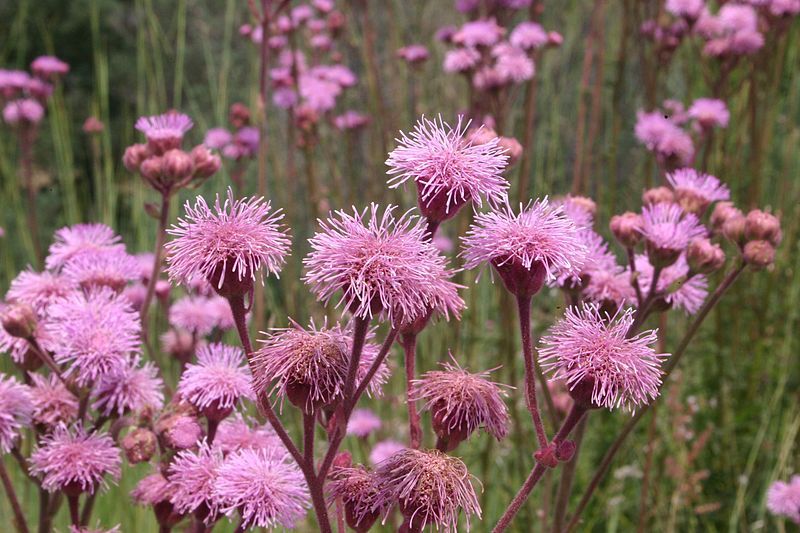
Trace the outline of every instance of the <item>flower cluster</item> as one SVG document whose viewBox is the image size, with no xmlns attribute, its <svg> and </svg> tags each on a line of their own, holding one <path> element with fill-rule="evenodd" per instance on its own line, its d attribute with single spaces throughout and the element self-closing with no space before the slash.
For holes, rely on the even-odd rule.
<svg viewBox="0 0 800 533">
<path fill-rule="evenodd" d="M 3 107 L 2 116 L 7 125 L 18 127 L 21 131 L 34 129 L 44 116 L 46 104 L 53 92 L 53 83 L 59 82 L 61 78 L 69 72 L 69 65 L 54 56 L 39 56 L 30 64 L 30 73 L 20 70 L 12 70 L 0 69 L 0 103 Z"/>
</svg>

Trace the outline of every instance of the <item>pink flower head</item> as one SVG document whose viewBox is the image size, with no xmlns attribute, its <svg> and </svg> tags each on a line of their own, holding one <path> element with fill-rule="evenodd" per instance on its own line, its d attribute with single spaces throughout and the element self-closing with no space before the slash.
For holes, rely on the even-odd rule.
<svg viewBox="0 0 800 533">
<path fill-rule="evenodd" d="M 771 484 L 767 492 L 767 508 L 771 513 L 779 516 L 783 516 L 800 525 L 800 475 L 794 475 L 788 482 L 780 481 L 776 481 Z"/>
<path fill-rule="evenodd" d="M 724 101 L 718 99 L 700 98 L 693 102 L 688 111 L 689 117 L 696 120 L 701 127 L 708 129 L 714 127 L 725 127 L 728 125 L 730 114 Z"/>
<path fill-rule="evenodd" d="M 448 51 L 445 55 L 443 66 L 444 71 L 450 73 L 459 73 L 469 71 L 478 64 L 481 58 L 481 54 L 477 51 L 471 48 L 458 48 L 453 50 Z"/>
<path fill-rule="evenodd" d="M 323 230 L 310 239 L 312 251 L 304 260 L 307 271 L 304 280 L 320 300 L 327 301 L 340 289 L 343 293 L 340 301 L 358 318 L 371 318 L 376 314 L 384 314 L 394 326 L 409 324 L 431 312 L 447 317 L 451 314 L 458 316 L 464 304 L 457 295 L 457 286 L 449 280 L 453 274 L 446 266 L 446 260 L 428 240 L 423 222 L 407 212 L 398 218 L 394 218 L 395 207 L 390 205 L 380 214 L 378 205 L 372 204 L 360 213 L 355 210 L 352 215 L 340 210 L 321 224 Z"/>
<path fill-rule="evenodd" d="M 140 319 L 125 299 L 117 295 L 107 288 L 97 290 L 93 290 L 86 294 L 76 293 L 50 306 L 48 326 L 52 340 L 48 344 L 58 363 L 71 363 L 66 374 L 75 376 L 77 382 L 81 387 L 98 380 L 101 376 L 120 369 L 124 366 L 129 355 L 139 352 Z"/>
<path fill-rule="evenodd" d="M 194 447 L 203 436 L 203 430 L 197 420 L 196 417 L 184 414 L 178 414 L 167 418 L 168 423 L 164 429 L 164 434 L 165 440 L 169 447 L 182 450 Z"/>
<path fill-rule="evenodd" d="M 203 144 L 209 148 L 221 150 L 222 149 L 233 141 L 233 137 L 227 129 L 223 128 L 211 128 L 206 133 Z"/>
<path fill-rule="evenodd" d="M 235 200 L 232 190 L 228 188 L 226 201 L 222 205 L 218 194 L 212 211 L 204 198 L 198 196 L 194 208 L 187 202 L 185 206 L 186 218 L 167 231 L 176 238 L 167 244 L 170 279 L 186 282 L 196 277 L 206 278 L 222 296 L 242 295 L 250 291 L 258 273 L 265 268 L 268 272 L 278 274 L 289 251 L 290 241 L 280 225 L 283 214 L 272 211 L 269 203 L 262 198 L 254 198 Z"/>
<path fill-rule="evenodd" d="M 12 98 L 17 95 L 18 92 L 24 89 L 29 85 L 31 78 L 27 72 L 20 70 L 14 70 L 0 69 L 0 95 L 1 95 L 8 99 Z"/>
<path fill-rule="evenodd" d="M 357 531 L 368 531 L 380 516 L 388 511 L 392 504 L 389 500 L 379 498 L 379 490 L 377 474 L 363 466 L 359 465 L 354 467 L 344 467 L 334 468 L 331 473 L 331 480 L 329 484 L 330 496 L 335 499 L 341 499 L 345 509 L 345 517 L 349 526 Z"/>
<path fill-rule="evenodd" d="M 6 295 L 6 301 L 27 304 L 41 315 L 46 315 L 47 311 L 52 304 L 72 293 L 77 288 L 71 281 L 63 276 L 46 271 L 38 272 L 29 269 L 20 272 L 12 282 Z"/>
<path fill-rule="evenodd" d="M 494 211 L 477 214 L 474 223 L 462 239 L 464 248 L 461 254 L 465 260 L 465 268 L 470 269 L 489 262 L 497 270 L 510 292 L 516 295 L 531 295 L 537 293 L 546 279 L 553 279 L 558 275 L 578 274 L 587 254 L 587 249 L 581 242 L 575 224 L 564 215 L 562 208 L 553 208 L 545 198 L 521 207 L 519 214 L 515 213 L 508 204 Z"/>
<path fill-rule="evenodd" d="M 661 382 L 661 361 L 669 354 L 657 354 L 651 346 L 657 341 L 656 331 L 649 330 L 627 339 L 627 333 L 634 321 L 633 310 L 619 311 L 613 316 L 601 316 L 597 306 L 592 304 L 585 304 L 581 307 L 568 307 L 565 317 L 555 324 L 541 341 L 540 360 L 544 369 L 554 371 L 552 380 L 565 379 L 575 401 L 593 408 L 606 407 L 610 409 L 622 407 L 630 410 L 639 405 L 646 404 L 658 395 Z"/>
<path fill-rule="evenodd" d="M 630 273 L 623 267 L 616 265 L 610 268 L 593 269 L 588 277 L 588 282 L 583 289 L 583 294 L 589 301 L 597 303 L 602 310 L 612 314 L 617 311 L 620 307 L 635 301 L 635 291 L 631 284 Z"/>
<path fill-rule="evenodd" d="M 480 19 L 465 23 L 452 37 L 453 42 L 460 45 L 469 47 L 484 46 L 491 46 L 497 43 L 506 30 L 493 19 Z"/>
<path fill-rule="evenodd" d="M 352 110 L 348 110 L 334 118 L 334 124 L 337 129 L 341 131 L 350 130 L 356 130 L 364 127 L 369 124 L 370 121 L 369 116 Z"/>
<path fill-rule="evenodd" d="M 688 315 L 694 314 L 699 310 L 708 294 L 708 285 L 707 278 L 701 274 L 696 274 L 687 279 L 689 272 L 689 267 L 684 254 L 681 254 L 673 264 L 662 269 L 655 289 L 661 294 L 667 304 L 675 308 L 683 310 Z M 648 289 L 652 283 L 654 269 L 646 256 L 638 255 L 635 260 L 635 264 L 639 277 L 639 285 Z M 673 286 L 677 282 L 677 287 Z"/>
<path fill-rule="evenodd" d="M 520 83 L 533 77 L 535 73 L 535 66 L 533 61 L 524 50 L 505 43 L 501 43 L 492 48 L 492 54 L 495 58 L 494 72 L 498 75 L 503 83 Z"/>
<path fill-rule="evenodd" d="M 140 117 L 135 124 L 136 129 L 145 134 L 149 146 L 155 151 L 160 154 L 172 149 L 180 148 L 185 133 L 193 127 L 193 122 L 187 115 L 174 112 L 170 112 L 160 115 L 145 117 Z"/>
<path fill-rule="evenodd" d="M 225 454 L 244 449 L 259 449 L 284 446 L 270 426 L 266 425 L 254 425 L 238 415 L 227 418 L 220 423 L 213 446 L 220 448 Z"/>
<path fill-rule="evenodd" d="M 29 388 L 17 382 L 15 378 L 0 374 L 0 453 L 4 454 L 8 453 L 15 447 L 19 434 L 20 429 L 29 425 L 34 408 Z"/>
<path fill-rule="evenodd" d="M 510 34 L 509 41 L 513 46 L 526 50 L 538 49 L 547 45 L 549 40 L 547 32 L 538 23 L 525 21 L 517 25 Z"/>
<path fill-rule="evenodd" d="M 375 444 L 372 449 L 369 456 L 370 463 L 375 466 L 383 462 L 399 451 L 406 449 L 405 445 L 397 441 L 391 440 L 385 440 Z"/>
<path fill-rule="evenodd" d="M 196 451 L 186 450 L 178 452 L 169 467 L 167 478 L 171 486 L 172 491 L 170 500 L 178 513 L 187 514 L 200 510 L 207 522 L 213 522 L 218 515 L 219 503 L 213 494 L 218 472 L 223 460 L 221 450 L 210 448 L 204 440 Z"/>
<path fill-rule="evenodd" d="M 70 67 L 67 63 L 54 56 L 38 56 L 31 64 L 31 71 L 36 75 L 46 79 L 55 76 L 62 76 L 69 72 Z"/>
<path fill-rule="evenodd" d="M 103 287 L 108 287 L 117 292 L 121 291 L 129 282 L 139 278 L 140 270 L 137 260 L 123 250 L 117 249 L 81 253 L 69 260 L 63 267 L 62 272 L 64 277 L 72 284 L 87 289 Z"/>
<path fill-rule="evenodd" d="M 303 474 L 295 463 L 291 461 L 286 451 L 279 448 L 268 448 L 264 449 L 244 449 L 228 456 L 218 469 L 213 491 L 214 499 L 219 502 L 221 511 L 230 517 L 238 511 L 244 528 L 257 527 L 272 528 L 276 527 L 293 528 L 299 520 L 303 518 L 310 505 L 310 496 Z"/>
<path fill-rule="evenodd" d="M 460 442 L 469 438 L 474 431 L 481 427 L 498 440 L 502 440 L 508 434 L 509 416 L 503 399 L 506 395 L 505 386 L 488 380 L 491 370 L 472 374 L 464 369 L 453 359 L 454 364 L 442 363 L 443 370 L 428 371 L 419 379 L 413 381 L 412 398 L 416 401 L 422 400 L 426 403 L 423 408 L 431 411 L 433 428 L 444 443 L 448 451 L 456 448 Z"/>
<path fill-rule="evenodd" d="M 800 14 L 800 0 L 772 0 L 769 4 L 769 11 L 771 15 L 778 17 L 791 17 Z"/>
<path fill-rule="evenodd" d="M 211 344 L 198 349 L 197 354 L 198 363 L 188 365 L 182 375 L 178 385 L 178 393 L 187 401 L 196 407 L 210 419 L 221 420 L 229 415 L 241 397 L 253 399 L 251 378 L 246 366 L 241 366 L 244 361 L 242 349 L 221 344 Z"/>
<path fill-rule="evenodd" d="M 145 477 L 138 482 L 135 488 L 131 491 L 130 495 L 134 502 L 140 505 L 148 506 L 152 506 L 164 503 L 169 503 L 172 487 L 168 480 L 159 471 L 151 474 Z"/>
<path fill-rule="evenodd" d="M 44 109 L 41 103 L 34 99 L 28 98 L 11 101 L 7 103 L 3 110 L 3 118 L 6 123 L 10 125 L 25 124 L 38 124 L 42 119 L 44 115 Z"/>
<path fill-rule="evenodd" d="M 19 364 L 24 364 L 29 357 L 30 345 L 26 339 L 10 335 L 4 327 L 0 326 L 0 353 L 8 353 L 13 362 Z M 39 324 L 36 331 L 37 337 L 40 332 L 41 328 Z"/>
<path fill-rule="evenodd" d="M 715 177 L 695 170 L 691 168 L 682 168 L 666 175 L 667 179 L 674 189 L 679 204 L 687 212 L 701 215 L 712 202 L 730 200 L 730 189 Z"/>
<path fill-rule="evenodd" d="M 169 313 L 169 323 L 174 327 L 188 331 L 200 336 L 208 335 L 218 324 L 217 318 L 210 310 L 210 298 L 199 296 L 187 296 L 177 300 L 170 306 Z"/>
<path fill-rule="evenodd" d="M 637 122 L 635 128 L 635 137 L 649 150 L 653 152 L 664 162 L 670 162 L 675 161 L 684 165 L 689 164 L 694 156 L 694 146 L 691 137 L 673 122 L 667 118 L 660 112 L 647 113 L 639 111 L 637 115 Z"/>
<path fill-rule="evenodd" d="M 93 392 L 95 400 L 92 406 L 106 416 L 113 415 L 121 416 L 128 412 L 139 412 L 145 409 L 156 411 L 161 409 L 163 405 L 163 381 L 158 376 L 158 370 L 151 361 L 141 366 L 138 356 L 129 359 L 125 365 L 118 369 L 102 376 L 96 385 Z"/>
<path fill-rule="evenodd" d="M 418 64 L 427 60 L 429 56 L 428 50 L 424 45 L 418 44 L 411 44 L 397 50 L 397 56 L 410 64 Z"/>
<path fill-rule="evenodd" d="M 56 231 L 54 240 L 49 249 L 49 254 L 46 261 L 46 269 L 56 271 L 77 255 L 85 253 L 111 250 L 124 251 L 125 249 L 120 237 L 108 226 L 98 223 L 96 224 L 80 224 L 62 228 Z"/>
<path fill-rule="evenodd" d="M 616 258 L 613 253 L 609 251 L 608 245 L 604 239 L 592 229 L 585 228 L 578 230 L 578 239 L 587 251 L 583 265 L 577 272 L 572 269 L 568 269 L 563 272 L 559 272 L 555 279 L 551 282 L 560 287 L 570 289 L 578 288 L 584 285 L 593 272 L 600 270 L 612 270 L 616 268 Z"/>
<path fill-rule="evenodd" d="M 347 434 L 362 438 L 366 438 L 371 434 L 381 428 L 381 419 L 371 410 L 363 408 L 354 409 L 347 424 Z"/>
<path fill-rule="evenodd" d="M 493 202 L 504 201 L 509 184 L 502 175 L 508 159 L 495 137 L 484 144 L 474 144 L 465 137 L 470 122 L 465 123 L 460 115 L 455 129 L 443 122 L 442 118 L 432 121 L 422 117 L 408 136 L 401 132 L 397 147 L 391 152 L 386 162 L 389 167 L 390 187 L 396 187 L 410 179 L 416 183 L 418 191 L 418 201 L 422 214 L 433 220 L 442 221 L 454 216 L 462 205 L 470 201 L 479 206 L 483 206 L 483 199 Z"/>
<path fill-rule="evenodd" d="M 693 20 L 697 19 L 701 14 L 705 5 L 703 0 L 666 0 L 665 8 L 668 12 L 677 17 L 684 17 Z"/>
<path fill-rule="evenodd" d="M 647 242 L 648 254 L 650 261 L 661 266 L 668 266 L 673 263 L 687 246 L 692 238 L 706 236 L 707 231 L 694 214 L 684 212 L 680 205 L 667 203 L 659 203 L 651 205 L 644 206 L 642 214 L 642 225 L 641 232 Z"/>
<path fill-rule="evenodd" d="M 104 489 L 107 485 L 105 479 L 107 475 L 115 480 L 119 480 L 121 459 L 113 440 L 107 433 L 88 432 L 81 426 L 70 429 L 60 424 L 53 432 L 43 437 L 39 444 L 30 457 L 30 473 L 42 478 L 42 487 L 50 493 L 62 490 L 73 494 L 83 492 L 93 493 L 99 487 Z"/>
<path fill-rule="evenodd" d="M 74 421 L 78 413 L 78 400 L 54 374 L 45 377 L 40 374 L 29 373 L 32 383 L 30 390 L 30 395 L 33 408 L 32 415 L 33 422 L 51 430 L 61 423 L 68 424 Z"/>
<path fill-rule="evenodd" d="M 375 501 L 398 502 L 399 508 L 410 529 L 420 531 L 429 526 L 434 526 L 446 532 L 457 531 L 460 511 L 464 512 L 468 530 L 471 515 L 481 516 L 481 510 L 466 466 L 460 459 L 449 456 L 437 450 L 425 450 L 405 449 L 394 454 L 377 467 L 379 491 Z"/>
</svg>

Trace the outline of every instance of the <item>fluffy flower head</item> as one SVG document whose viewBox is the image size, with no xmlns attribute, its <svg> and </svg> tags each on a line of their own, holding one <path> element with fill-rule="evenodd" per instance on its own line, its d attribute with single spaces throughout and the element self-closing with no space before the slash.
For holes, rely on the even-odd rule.
<svg viewBox="0 0 800 533">
<path fill-rule="evenodd" d="M 94 392 L 95 401 L 93 407 L 107 416 L 113 414 L 120 416 L 127 412 L 137 412 L 147 408 L 154 410 L 160 410 L 163 404 L 163 381 L 158 376 L 158 370 L 151 361 L 140 366 L 138 356 L 129 359 L 125 365 L 116 370 L 102 376 L 95 387 Z"/>
<path fill-rule="evenodd" d="M 121 242 L 121 238 L 109 227 L 103 224 L 97 223 L 93 224 L 80 224 L 62 228 L 55 232 L 54 241 L 49 248 L 49 254 L 45 261 L 47 269 L 57 271 L 68 261 L 74 257 L 83 253 L 110 250 L 124 251 L 124 246 Z"/>
<path fill-rule="evenodd" d="M 781 481 L 777 481 L 770 485 L 767 494 L 767 507 L 770 512 L 776 515 L 784 516 L 796 523 L 800 525 L 800 475 L 795 475 L 787 482 Z"/>
<path fill-rule="evenodd" d="M 197 355 L 198 364 L 188 364 L 178 385 L 178 392 L 190 403 L 208 415 L 207 410 L 223 411 L 227 416 L 241 397 L 253 399 L 251 378 L 246 367 L 242 366 L 243 360 L 243 354 L 241 349 L 221 344 L 212 344 L 198 348 Z"/>
<path fill-rule="evenodd" d="M 28 387 L 17 382 L 14 377 L 7 377 L 0 373 L 0 453 L 5 454 L 11 451 L 14 447 L 19 436 L 19 430 L 29 424 L 33 410 L 32 399 Z"/>
</svg>

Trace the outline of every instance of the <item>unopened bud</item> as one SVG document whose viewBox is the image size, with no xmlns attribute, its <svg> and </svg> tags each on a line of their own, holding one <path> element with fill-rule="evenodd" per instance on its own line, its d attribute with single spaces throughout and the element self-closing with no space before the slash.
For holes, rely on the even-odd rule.
<svg viewBox="0 0 800 533">
<path fill-rule="evenodd" d="M 641 231 L 643 223 L 641 215 L 630 211 L 622 214 L 613 216 L 610 222 L 610 229 L 618 241 L 626 248 L 634 248 L 640 241 L 642 237 Z"/>
<path fill-rule="evenodd" d="M 555 444 L 551 444 L 534 452 L 534 457 L 537 462 L 548 468 L 555 468 L 558 464 L 557 449 Z"/>
<path fill-rule="evenodd" d="M 523 151 L 523 147 L 516 138 L 510 137 L 499 137 L 498 145 L 504 149 L 505 149 L 505 153 L 508 157 L 508 165 L 510 166 L 516 163 L 520 158 Z"/>
<path fill-rule="evenodd" d="M 35 333 L 38 321 L 37 316 L 33 308 L 26 304 L 20 303 L 15 303 L 10 305 L 3 311 L 1 319 L 3 328 L 12 336 L 25 339 L 29 339 L 33 337 Z"/>
<path fill-rule="evenodd" d="M 745 224 L 745 216 L 739 213 L 731 216 L 722 224 L 721 231 L 724 236 L 731 241 L 741 246 L 744 242 Z"/>
<path fill-rule="evenodd" d="M 221 166 L 221 159 L 217 156 L 213 154 L 203 145 L 197 145 L 191 152 L 191 157 L 193 161 L 195 175 L 201 178 L 208 178 L 217 172 Z"/>
<path fill-rule="evenodd" d="M 642 200 L 645 205 L 653 205 L 661 203 L 674 203 L 675 199 L 674 193 L 671 189 L 662 186 L 645 190 L 642 196 Z"/>
<path fill-rule="evenodd" d="M 717 202 L 710 217 L 711 228 L 717 233 L 721 232 L 723 224 L 729 219 L 736 216 L 743 216 L 742 212 L 734 206 L 733 202 L 727 201 Z"/>
<path fill-rule="evenodd" d="M 161 418 L 157 423 L 156 428 L 163 443 L 166 447 L 179 450 L 189 448 L 193 446 L 200 440 L 203 435 L 203 431 L 196 417 L 181 413 L 174 413 Z"/>
<path fill-rule="evenodd" d="M 345 17 L 343 13 L 339 11 L 333 11 L 328 15 L 327 20 L 327 27 L 330 32 L 334 36 L 340 32 L 344 26 L 346 21 Z"/>
<path fill-rule="evenodd" d="M 494 129 L 487 126 L 483 126 L 467 132 L 467 141 L 472 145 L 483 145 L 498 137 L 498 136 Z"/>
<path fill-rule="evenodd" d="M 150 429 L 144 428 L 137 428 L 130 432 L 122 439 L 121 446 L 129 463 L 134 464 L 145 462 L 150 460 L 155 453 L 157 445 L 157 440 L 156 436 Z"/>
<path fill-rule="evenodd" d="M 162 166 L 164 175 L 172 180 L 179 182 L 184 180 L 190 176 L 193 172 L 193 161 L 191 156 L 182 150 L 178 149 L 173 149 L 166 152 L 162 157 Z"/>
<path fill-rule="evenodd" d="M 242 103 L 236 102 L 231 105 L 229 112 L 229 121 L 237 130 L 250 124 L 251 114 L 249 108 Z"/>
<path fill-rule="evenodd" d="M 160 180 L 163 172 L 163 159 L 159 156 L 152 156 L 143 161 L 139 169 L 141 174 L 149 183 L 154 184 Z"/>
<path fill-rule="evenodd" d="M 548 46 L 553 47 L 560 47 L 563 43 L 563 36 L 558 32 L 554 31 L 550 31 L 547 35 L 548 41 Z"/>
<path fill-rule="evenodd" d="M 696 238 L 689 242 L 686 253 L 686 258 L 692 272 L 696 273 L 705 274 L 718 270 L 725 264 L 725 255 L 722 249 L 718 245 L 711 243 L 707 238 Z"/>
<path fill-rule="evenodd" d="M 771 214 L 760 210 L 751 210 L 746 217 L 744 231 L 745 238 L 749 241 L 758 240 L 768 241 L 775 247 L 779 244 L 782 238 L 782 234 L 778 218 Z"/>
<path fill-rule="evenodd" d="M 336 454 L 333 461 L 333 467 L 344 468 L 350 467 L 352 463 L 352 454 L 348 451 L 341 451 Z"/>
<path fill-rule="evenodd" d="M 84 122 L 82 129 L 84 133 L 89 134 L 94 134 L 101 133 L 104 129 L 104 124 L 97 118 L 93 116 L 89 116 Z"/>
<path fill-rule="evenodd" d="M 123 157 L 123 163 L 127 170 L 131 172 L 138 172 L 143 161 L 147 159 L 150 154 L 147 145 L 143 144 L 135 144 L 126 148 Z"/>
<path fill-rule="evenodd" d="M 749 241 L 744 247 L 743 256 L 745 262 L 755 269 L 759 270 L 767 267 L 774 263 L 775 255 L 775 248 L 770 242 L 762 240 Z"/>
<path fill-rule="evenodd" d="M 561 442 L 557 445 L 556 452 L 556 458 L 560 461 L 565 462 L 571 460 L 576 450 L 576 445 L 574 441 L 570 440 L 566 440 Z"/>
</svg>

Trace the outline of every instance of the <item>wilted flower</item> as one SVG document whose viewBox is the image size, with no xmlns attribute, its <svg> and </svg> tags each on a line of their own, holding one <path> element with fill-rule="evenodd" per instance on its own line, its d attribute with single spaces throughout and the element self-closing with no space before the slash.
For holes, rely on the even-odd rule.
<svg viewBox="0 0 800 533">
<path fill-rule="evenodd" d="M 346 467 L 334 468 L 331 473 L 331 480 L 329 484 L 331 498 L 340 499 L 344 505 L 346 523 L 357 532 L 367 532 L 379 517 L 388 510 L 393 502 L 383 499 L 379 499 L 379 487 L 376 473 L 360 465 L 355 467 Z"/>
<path fill-rule="evenodd" d="M 114 414 L 121 416 L 128 412 L 137 412 L 147 408 L 158 411 L 163 406 L 163 381 L 158 375 L 158 370 L 152 361 L 141 365 L 138 356 L 129 359 L 124 366 L 103 375 L 98 381 L 93 391 L 95 400 L 92 406 L 106 416 Z"/>
<path fill-rule="evenodd" d="M 795 523 L 800 524 L 800 475 L 794 475 L 788 482 L 780 481 L 776 481 L 770 485 L 767 494 L 767 509 L 773 514 L 786 517 Z"/>
<path fill-rule="evenodd" d="M 33 408 L 32 415 L 33 422 L 49 429 L 53 428 L 60 423 L 68 424 L 74 420 L 78 413 L 78 400 L 58 378 L 55 374 L 51 374 L 47 377 L 34 373 L 29 373 L 32 383 L 30 390 L 30 396 Z"/>
<path fill-rule="evenodd" d="M 81 425 L 71 430 L 61 424 L 51 433 L 44 436 L 30 458 L 30 473 L 42 478 L 42 487 L 49 492 L 64 491 L 69 495 L 75 495 L 84 492 L 93 493 L 99 487 L 106 488 L 105 477 L 109 476 L 116 481 L 119 477 L 121 461 L 119 451 L 114 445 L 113 439 L 105 433 L 88 433 Z"/>
<path fill-rule="evenodd" d="M 0 374 L 0 453 L 5 454 L 9 452 L 15 447 L 19 434 L 20 429 L 27 426 L 30 422 L 34 408 L 28 387 L 17 382 L 15 378 Z"/>
<path fill-rule="evenodd" d="M 49 254 L 45 261 L 47 269 L 56 271 L 75 256 L 88 252 L 95 252 L 111 250 L 124 251 L 124 246 L 121 242 L 121 238 L 109 227 L 103 224 L 97 223 L 93 224 L 79 224 L 59 229 L 55 232 L 54 240 L 49 249 Z"/>
<path fill-rule="evenodd" d="M 596 305 L 585 304 L 581 307 L 571 307 L 567 309 L 565 317 L 555 324 L 541 341 L 540 358 L 544 370 L 554 370 L 553 379 L 565 379 L 573 398 L 587 408 L 606 407 L 610 409 L 621 407 L 629 409 L 648 403 L 658 395 L 661 382 L 661 360 L 669 354 L 657 354 L 651 346 L 657 341 L 656 331 L 650 330 L 628 338 L 628 331 L 634 320 L 633 309 L 618 312 L 613 316 L 601 316 Z"/>
<path fill-rule="evenodd" d="M 381 419 L 371 410 L 365 408 L 353 409 L 347 424 L 347 434 L 356 436 L 360 438 L 366 438 L 372 433 L 380 429 L 381 425 Z"/>
</svg>

